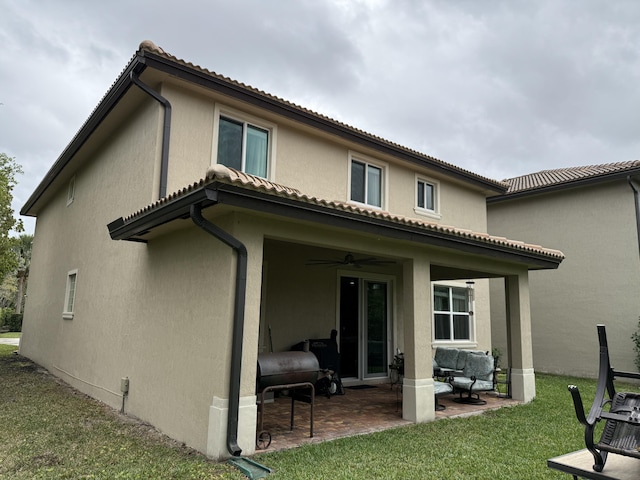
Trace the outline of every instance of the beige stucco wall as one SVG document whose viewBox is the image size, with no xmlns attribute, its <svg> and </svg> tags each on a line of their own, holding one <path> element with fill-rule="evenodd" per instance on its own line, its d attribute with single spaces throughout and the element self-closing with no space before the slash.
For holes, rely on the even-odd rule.
<svg viewBox="0 0 640 480">
<path fill-rule="evenodd" d="M 62 322 L 67 272 L 78 268 L 78 296 L 75 308 L 78 315 L 93 310 L 94 302 L 100 300 L 102 294 L 82 295 L 87 291 L 99 285 L 118 296 L 122 284 L 113 280 L 137 262 L 137 253 L 143 246 L 132 244 L 118 246 L 110 240 L 106 224 L 121 216 L 123 211 L 131 211 L 151 201 L 153 197 L 152 187 L 155 164 L 149 153 L 154 151 L 157 117 L 157 111 L 152 108 L 143 108 L 138 115 L 112 136 L 113 146 L 107 150 L 98 150 L 87 158 L 87 165 L 75 173 L 75 200 L 67 206 L 67 184 L 63 186 L 39 213 L 35 234 L 26 306 L 22 352 L 51 369 L 65 350 L 59 346 L 75 341 L 69 331 L 81 333 L 82 322 Z M 108 310 L 112 314 L 123 306 L 111 303 Z M 92 367 L 89 363 L 70 367 L 72 370 Z M 98 322 L 98 329 L 109 328 Z"/>
<path fill-rule="evenodd" d="M 542 371 L 596 377 L 598 354 L 596 324 L 607 324 L 612 366 L 624 370 L 635 370 L 633 346 L 630 337 L 637 327 L 640 310 L 640 297 L 637 292 L 640 281 L 640 268 L 632 191 L 625 180 L 564 191 L 514 201 L 489 204 L 489 233 L 514 238 L 524 238 L 531 242 L 562 250 L 566 256 L 558 270 L 530 272 L 531 312 L 535 369 Z M 492 292 L 492 315 L 495 325 L 502 325 L 503 313 L 500 299 L 504 282 L 494 281 Z M 494 328 L 496 345 L 504 346 L 504 332 Z"/>
<path fill-rule="evenodd" d="M 216 111 L 228 109 L 239 115 L 246 114 L 251 121 L 263 121 L 274 128 L 275 155 L 272 159 L 272 181 L 298 189 L 305 194 L 325 199 L 347 202 L 349 193 L 349 159 L 351 155 L 379 164 L 386 168 L 385 173 L 387 183 L 385 209 L 394 214 L 481 232 L 486 232 L 486 207 L 484 194 L 479 190 L 449 179 L 428 168 L 405 164 L 393 157 L 377 153 L 346 141 L 293 123 L 289 120 L 273 114 L 262 113 L 254 107 L 243 105 L 217 94 L 192 91 L 177 83 L 164 83 L 160 92 L 171 102 L 173 112 L 168 183 L 168 192 L 176 191 L 202 178 L 210 164 L 215 162 L 216 135 L 214 118 Z M 440 218 L 421 215 L 415 211 L 416 173 L 439 184 Z"/>
<path fill-rule="evenodd" d="M 170 435 L 202 450 L 206 448 L 208 407 L 214 394 L 226 395 L 228 380 L 224 370 L 219 378 L 211 373 L 229 356 L 227 334 L 229 305 L 224 303 L 225 295 L 211 309 L 210 294 L 229 291 L 230 259 L 228 252 L 202 233 L 176 233 L 147 244 L 111 241 L 106 224 L 151 202 L 155 197 L 157 162 L 155 146 L 157 141 L 158 107 L 150 103 L 113 137 L 111 147 L 97 151 L 83 168 L 76 173 L 76 193 L 74 202 L 67 207 L 65 188 L 40 213 L 37 223 L 24 325 L 21 353 L 39 363 L 77 388 L 116 408 L 121 407 L 120 378 L 130 377 L 130 391 L 125 410 L 130 414 L 151 422 Z M 62 320 L 67 271 L 78 269 L 77 285 L 73 320 Z"/>
</svg>

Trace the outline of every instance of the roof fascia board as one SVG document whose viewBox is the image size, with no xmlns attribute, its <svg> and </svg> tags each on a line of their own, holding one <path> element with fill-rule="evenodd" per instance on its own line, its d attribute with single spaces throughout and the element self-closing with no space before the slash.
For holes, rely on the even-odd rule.
<svg viewBox="0 0 640 480">
<path fill-rule="evenodd" d="M 149 51 L 143 51 L 148 66 L 181 79 L 221 93 L 301 123 L 347 140 L 376 150 L 388 155 L 404 160 L 422 167 L 426 166 L 440 173 L 500 194 L 504 193 L 508 187 L 462 172 L 436 161 L 432 161 L 418 154 L 413 155 L 409 152 L 401 148 L 396 148 L 388 143 L 352 129 L 348 129 L 328 119 L 269 97 L 247 88 L 243 88 L 239 85 L 191 68 Z"/>
<path fill-rule="evenodd" d="M 488 197 L 486 201 L 488 204 L 508 201 L 531 196 L 544 194 L 569 189 L 595 185 L 602 183 L 620 180 L 625 180 L 629 176 L 633 176 L 640 175 L 640 169 L 635 169 L 622 171 L 566 182 L 537 188 L 525 190 L 518 192 L 509 194 L 509 193 L 492 197 Z"/>
<path fill-rule="evenodd" d="M 113 240 L 132 240 L 145 241 L 138 238 L 151 230 L 176 219 L 189 217 L 190 206 L 197 203 L 201 203 L 205 207 L 212 205 L 215 199 L 208 198 L 206 190 L 202 189 L 198 189 L 185 196 L 181 196 L 159 208 L 151 209 L 149 213 L 143 214 L 129 221 L 121 217 L 107 225 L 110 235 Z"/>
<path fill-rule="evenodd" d="M 121 218 L 108 225 L 111 238 L 115 240 L 141 240 L 139 237 L 156 227 L 176 219 L 188 217 L 190 205 L 202 202 L 204 207 L 220 204 L 336 227 L 348 229 L 364 233 L 382 235 L 388 238 L 419 243 L 437 247 L 460 250 L 472 254 L 481 255 L 524 264 L 537 269 L 557 268 L 561 260 L 556 260 L 530 252 L 516 251 L 497 245 L 488 244 L 472 239 L 450 235 L 440 232 L 429 231 L 408 225 L 400 225 L 372 217 L 364 217 L 355 213 L 340 211 L 320 205 L 301 203 L 294 200 L 221 183 L 212 183 L 189 194 L 128 222 Z"/>
<path fill-rule="evenodd" d="M 138 55 L 129 64 L 110 89 L 61 154 L 21 209 L 20 214 L 27 216 L 35 216 L 31 210 L 43 194 L 79 150 L 126 93 L 132 85 L 129 75 L 132 71 L 139 75 L 146 68 Z"/>
</svg>

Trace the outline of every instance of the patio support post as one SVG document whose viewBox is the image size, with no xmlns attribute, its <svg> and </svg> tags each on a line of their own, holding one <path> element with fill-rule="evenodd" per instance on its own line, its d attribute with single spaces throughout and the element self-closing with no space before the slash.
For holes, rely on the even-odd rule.
<svg viewBox="0 0 640 480">
<path fill-rule="evenodd" d="M 404 341 L 405 374 L 403 384 L 403 419 L 417 423 L 435 420 L 435 410 L 431 339 L 431 324 L 430 265 L 427 259 L 418 258 L 404 262 L 403 275 Z"/>
<path fill-rule="evenodd" d="M 535 396 L 535 377 L 533 365 L 533 358 L 528 275 L 526 271 L 518 275 L 513 275 L 506 277 L 505 284 L 507 308 L 510 356 L 511 360 L 511 385 L 513 398 L 526 403 L 531 401 Z"/>
</svg>

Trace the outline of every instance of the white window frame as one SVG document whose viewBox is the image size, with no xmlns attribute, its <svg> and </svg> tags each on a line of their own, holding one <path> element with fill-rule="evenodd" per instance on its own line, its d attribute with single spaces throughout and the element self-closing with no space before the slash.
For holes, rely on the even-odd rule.
<svg viewBox="0 0 640 480">
<path fill-rule="evenodd" d="M 416 214 L 426 216 L 432 218 L 439 219 L 441 218 L 440 209 L 440 182 L 431 178 L 421 175 L 416 175 L 414 184 L 415 192 L 415 202 L 414 211 Z M 418 206 L 419 199 L 418 196 L 418 184 L 419 182 L 433 186 L 433 197 L 434 208 L 430 209 Z"/>
<path fill-rule="evenodd" d="M 76 176 L 73 176 L 70 180 L 68 184 L 67 193 L 67 200 L 66 205 L 68 206 L 73 202 L 75 198 L 76 182 Z"/>
<path fill-rule="evenodd" d="M 242 160 L 243 172 L 246 159 L 244 153 L 245 152 L 244 143 L 246 140 L 246 126 L 250 125 L 268 132 L 267 167 L 267 181 L 275 178 L 276 153 L 277 149 L 277 125 L 260 118 L 253 116 L 232 108 L 216 104 L 214 111 L 214 118 L 213 127 L 214 131 L 211 158 L 211 165 L 217 165 L 218 144 L 218 140 L 220 124 L 220 117 L 225 117 L 229 119 L 244 124 L 243 134 L 243 156 Z"/>
<path fill-rule="evenodd" d="M 467 283 L 459 282 L 436 281 L 431 283 L 432 315 L 431 314 L 432 336 L 433 346 L 441 345 L 448 346 L 463 346 L 466 348 L 477 346 L 476 333 L 477 320 L 475 314 L 475 298 L 472 298 L 469 305 L 469 310 L 466 315 L 469 322 L 469 339 L 453 339 L 453 325 L 452 316 L 450 326 L 451 337 L 448 339 L 436 339 L 436 314 L 442 313 L 453 314 L 453 312 L 435 311 L 435 287 L 438 286 L 451 288 L 452 287 L 467 290 Z M 456 315 L 465 315 L 459 312 L 455 312 Z"/>
<path fill-rule="evenodd" d="M 74 318 L 75 302 L 76 295 L 78 282 L 78 271 L 79 270 L 75 269 L 68 272 L 67 275 L 65 293 L 62 317 L 67 320 L 70 320 Z"/>
<path fill-rule="evenodd" d="M 382 210 L 386 210 L 388 195 L 388 164 L 374 159 L 370 157 L 353 152 L 349 152 L 348 171 L 348 197 L 347 202 L 353 204 L 359 205 L 368 208 Z M 361 202 L 351 199 L 352 196 L 351 187 L 352 165 L 353 161 L 378 168 L 381 170 L 381 205 L 379 206 L 366 203 L 367 193 L 367 184 L 365 184 L 365 202 Z"/>
</svg>

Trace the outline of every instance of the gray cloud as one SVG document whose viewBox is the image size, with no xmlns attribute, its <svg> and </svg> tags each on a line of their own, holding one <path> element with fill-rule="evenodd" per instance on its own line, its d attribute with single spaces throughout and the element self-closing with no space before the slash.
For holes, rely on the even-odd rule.
<svg viewBox="0 0 640 480">
<path fill-rule="evenodd" d="M 19 209 L 130 59 L 142 40 L 149 39 L 174 55 L 404 145 L 493 178 L 504 178 L 543 169 L 637 159 L 640 141 L 637 135 L 640 69 L 640 4 L 634 1 L 558 0 L 417 1 L 413 0 L 241 1 L 184 0 L 166 5 L 148 0 L 99 2 L 72 0 L 53 2 L 0 0 L 0 142 L 0 150 L 16 158 L 25 171 L 15 192 L 14 209 Z"/>
</svg>

